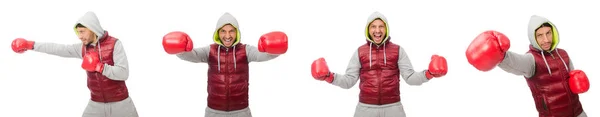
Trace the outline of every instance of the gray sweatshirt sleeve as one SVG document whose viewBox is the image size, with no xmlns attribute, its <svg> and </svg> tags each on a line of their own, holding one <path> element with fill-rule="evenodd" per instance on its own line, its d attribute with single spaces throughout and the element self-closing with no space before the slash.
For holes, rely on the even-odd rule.
<svg viewBox="0 0 600 117">
<path fill-rule="evenodd" d="M 185 52 L 177 54 L 175 55 L 178 57 L 183 60 L 195 63 L 204 63 L 208 62 L 208 57 L 210 50 L 210 46 L 206 46 L 204 47 L 196 48 L 189 52 Z"/>
<path fill-rule="evenodd" d="M 411 62 L 407 54 L 402 47 L 400 47 L 399 54 L 398 66 L 402 77 L 406 82 L 407 84 L 411 85 L 415 85 L 417 86 L 429 81 L 430 80 L 426 78 L 425 74 L 427 70 L 424 70 L 419 72 L 415 72 L 415 70 L 414 70 Z"/>
<path fill-rule="evenodd" d="M 574 70 L 575 69 L 572 61 L 569 61 L 569 70 Z"/>
<path fill-rule="evenodd" d="M 128 79 L 129 73 L 128 61 L 127 58 L 126 53 L 122 44 L 121 41 L 116 41 L 114 47 L 113 54 L 113 58 L 114 64 L 113 66 L 106 64 L 104 64 L 104 68 L 102 74 L 110 79 L 115 80 L 124 81 Z"/>
<path fill-rule="evenodd" d="M 535 72 L 535 61 L 533 55 L 530 53 L 523 54 L 519 54 L 514 52 L 508 51 L 505 55 L 505 57 L 499 65 L 498 63 L 498 67 L 507 72 L 512 74 L 524 76 L 528 78 L 533 76 Z"/>
<path fill-rule="evenodd" d="M 358 55 L 358 49 L 352 56 L 346 70 L 345 74 L 341 74 L 335 73 L 333 82 L 331 83 L 344 89 L 349 89 L 355 85 L 359 79 L 359 75 L 361 66 Z"/>
<path fill-rule="evenodd" d="M 271 60 L 278 57 L 280 55 L 278 54 L 271 54 L 264 52 L 259 52 L 257 47 L 249 45 L 246 45 L 246 53 L 248 61 L 249 62 L 261 62 Z"/>
<path fill-rule="evenodd" d="M 67 58 L 77 58 L 81 59 L 82 57 L 81 52 L 82 54 L 82 43 L 71 44 L 69 45 L 65 44 L 61 44 L 46 42 L 34 42 L 34 44 L 33 51 L 54 55 Z"/>
</svg>

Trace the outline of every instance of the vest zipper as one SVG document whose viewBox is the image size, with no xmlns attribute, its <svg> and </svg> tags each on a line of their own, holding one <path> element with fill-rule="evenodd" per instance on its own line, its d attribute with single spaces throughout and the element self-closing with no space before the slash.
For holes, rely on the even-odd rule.
<svg viewBox="0 0 600 117">
<path fill-rule="evenodd" d="M 101 79 L 99 75 L 98 77 L 98 73 L 94 73 L 96 77 L 96 80 L 98 80 L 98 85 L 101 91 L 102 97 L 103 97 L 103 101 L 106 103 L 107 102 L 104 89 L 102 85 L 103 81 Z M 98 45 L 95 47 L 93 48 L 97 51 L 96 52 L 100 53 L 98 52 L 100 51 L 97 46 L 100 46 Z M 99 61 L 101 62 L 102 60 L 100 59 Z M 98 57 L 100 58 L 99 56 L 101 56 L 100 54 Z"/>
<path fill-rule="evenodd" d="M 225 85 L 226 91 L 226 110 L 230 111 L 230 85 L 229 87 L 230 83 L 230 76 L 232 75 L 228 74 L 227 74 L 225 78 L 225 82 L 226 86 Z M 229 66 L 230 60 L 228 59 L 225 60 L 226 63 L 225 63 L 227 72 L 229 73 L 229 69 L 230 65 Z M 229 50 L 227 47 L 226 50 L 225 57 L 223 58 L 229 58 Z"/>
<path fill-rule="evenodd" d="M 382 89 L 381 91 L 382 84 L 382 80 L 383 80 L 381 76 L 381 68 L 377 70 L 378 87 L 378 104 L 381 105 L 382 103 L 382 93 L 381 95 Z M 379 60 L 378 62 L 379 50 L 379 49 L 376 49 L 375 55 L 376 54 L 375 58 L 376 56 L 375 60 L 377 61 L 376 64 L 381 62 Z M 378 48 L 379 48 L 379 46 L 377 47 Z M 381 67 L 380 65 L 379 67 Z"/>
</svg>

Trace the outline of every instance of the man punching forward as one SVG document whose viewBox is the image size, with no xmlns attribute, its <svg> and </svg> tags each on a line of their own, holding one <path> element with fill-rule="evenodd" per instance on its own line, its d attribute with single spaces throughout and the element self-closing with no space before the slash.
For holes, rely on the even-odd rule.
<svg viewBox="0 0 600 117">
<path fill-rule="evenodd" d="M 15 39 L 12 43 L 12 48 L 15 53 L 23 53 L 28 50 L 31 50 L 67 58 L 78 58 L 83 60 L 81 67 L 87 72 L 87 85 L 91 93 L 91 98 L 83 114 L 83 117 L 137 117 L 138 115 L 132 100 L 129 96 L 129 93 L 125 82 L 129 76 L 129 70 L 127 57 L 123 45 L 119 39 L 111 36 L 102 28 L 98 19 L 94 12 L 88 12 L 82 17 L 81 17 L 73 27 L 82 43 L 68 45 L 44 42 L 37 42 L 26 40 L 22 38 Z"/>
<path fill-rule="evenodd" d="M 162 43 L 165 51 L 169 54 L 174 54 L 181 59 L 187 61 L 197 63 L 208 63 L 209 66 L 207 75 L 208 81 L 208 99 L 207 97 L 208 105 L 205 116 L 208 117 L 251 117 L 251 113 L 249 107 L 248 96 L 249 74 L 249 62 L 261 62 L 273 59 L 286 52 L 288 47 L 288 43 L 286 34 L 282 32 L 276 31 L 264 34 L 260 38 L 257 47 L 241 43 L 239 27 L 237 20 L 230 13 L 225 13 L 217 22 L 216 28 L 212 39 L 215 43 L 208 46 L 197 48 L 193 48 L 193 44 L 191 39 L 186 33 L 178 31 L 171 32 L 165 35 Z"/>
<path fill-rule="evenodd" d="M 479 34 L 471 43 L 466 51 L 466 56 L 470 64 L 480 71 L 486 72 L 498 66 L 505 71 L 517 75 L 524 76 L 531 91 L 538 112 L 540 117 L 587 117 L 579 100 L 578 94 L 586 92 L 589 88 L 589 82 L 585 73 L 581 70 L 575 69 L 569 56 L 565 50 L 556 47 L 560 41 L 557 26 L 545 18 L 535 15 L 530 18 L 528 29 L 528 38 L 530 43 L 529 50 L 524 54 L 520 54 L 513 52 L 507 50 L 510 48 L 510 41 L 507 36 L 499 32 L 491 30 Z"/>
<path fill-rule="evenodd" d="M 313 62 L 311 68 L 313 77 L 318 80 L 327 82 L 345 89 L 353 87 L 360 78 L 360 90 L 359 101 L 354 116 L 357 117 L 404 117 L 406 116 L 402 105 L 400 101 L 400 75 L 410 85 L 420 85 L 428 81 L 433 78 L 445 76 L 447 72 L 447 63 L 444 57 L 437 55 L 432 55 L 428 70 L 417 72 L 413 69 L 412 64 L 407 54 L 401 46 L 390 42 L 388 19 L 378 12 L 374 12 L 368 19 L 365 30 L 367 43 L 359 47 L 352 56 L 349 63 L 345 74 L 338 74 L 330 71 L 324 58 L 319 58 Z"/>
</svg>

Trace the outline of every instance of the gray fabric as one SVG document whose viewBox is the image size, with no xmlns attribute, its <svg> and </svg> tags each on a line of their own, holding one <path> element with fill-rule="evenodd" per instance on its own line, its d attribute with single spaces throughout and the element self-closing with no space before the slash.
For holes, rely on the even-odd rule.
<svg viewBox="0 0 600 117">
<path fill-rule="evenodd" d="M 588 117 L 586 113 L 585 112 L 584 110 L 580 115 L 576 116 L 579 117 Z"/>
<path fill-rule="evenodd" d="M 501 69 L 509 73 L 516 74 L 514 75 L 524 76 L 527 78 L 532 77 L 535 73 L 535 67 L 536 69 L 534 56 L 530 53 L 523 54 L 519 54 L 511 51 L 507 51 L 509 52 L 506 52 L 505 57 L 498 65 Z"/>
<path fill-rule="evenodd" d="M 75 25 L 73 25 L 74 27 L 74 29 L 77 24 L 81 24 L 95 33 L 98 38 L 99 39 L 103 37 L 105 32 L 100 23 L 95 13 L 90 11 L 89 11 L 77 21 Z"/>
<path fill-rule="evenodd" d="M 218 35 L 219 34 L 218 31 L 224 26 L 229 24 L 236 28 L 236 30 L 237 36 L 235 41 L 232 46 L 234 46 L 238 44 L 241 40 L 241 33 L 239 28 L 240 28 L 237 20 L 234 16 L 227 12 L 226 12 L 218 19 L 213 36 L 213 38 L 214 42 L 222 46 L 223 46 Z"/>
<path fill-rule="evenodd" d="M 195 63 L 204 63 L 208 62 L 208 58 L 210 51 L 210 46 L 206 46 L 204 47 L 196 48 L 189 52 L 185 52 L 175 55 L 178 57 L 183 60 Z M 249 45 L 246 45 L 246 55 L 249 63 L 250 62 L 261 62 L 271 60 L 278 57 L 280 55 L 276 54 L 271 54 L 267 53 L 259 52 L 257 47 Z"/>
<path fill-rule="evenodd" d="M 373 21 L 377 19 L 381 19 L 385 24 L 386 25 L 386 29 L 385 36 L 382 42 L 382 43 L 387 41 L 388 40 L 390 36 L 389 31 L 390 30 L 387 18 L 381 13 L 379 12 L 373 12 L 369 17 L 367 20 L 365 28 L 366 36 L 365 34 L 367 41 L 368 41 L 372 43 L 376 43 L 370 38 L 368 31 L 369 33 L 369 26 Z"/>
<path fill-rule="evenodd" d="M 208 62 L 208 58 L 210 51 L 210 46 L 203 46 L 205 47 L 194 48 L 192 51 L 188 52 L 183 52 L 175 55 L 182 60 L 189 61 L 187 62 L 200 63 L 206 63 Z"/>
<path fill-rule="evenodd" d="M 251 111 L 248 107 L 244 109 L 232 111 L 221 111 L 212 109 L 208 107 L 206 107 L 205 112 L 205 117 L 252 117 L 251 112 Z"/>
<path fill-rule="evenodd" d="M 548 23 L 552 25 L 553 30 L 557 31 L 552 33 L 556 33 L 556 35 L 558 35 L 558 31 L 556 26 L 550 21 L 547 18 L 535 15 L 530 16 L 530 20 L 528 26 L 528 38 L 530 42 L 531 45 L 536 49 L 541 51 L 542 50 L 538 43 L 537 44 L 535 33 L 536 32 L 535 30 L 540 27 L 543 23 Z M 553 45 L 557 46 L 559 44 L 560 40 L 561 39 L 557 36 L 553 37 L 557 39 L 557 41 L 553 42 Z M 552 47 L 550 51 L 552 51 L 557 48 Z"/>
<path fill-rule="evenodd" d="M 417 72 L 413 69 L 412 64 L 407 54 L 401 46 L 399 49 L 399 55 L 398 62 L 397 62 L 400 72 L 400 74 L 406 83 L 410 85 L 420 85 L 424 83 L 430 81 L 425 76 L 426 69 L 420 72 Z M 352 87 L 356 84 L 359 79 L 359 77 L 361 65 L 358 54 L 358 50 L 356 50 L 352 56 L 346 70 L 345 74 L 342 74 L 336 73 L 333 80 L 332 84 L 341 87 L 341 88 L 348 89 Z"/>
<path fill-rule="evenodd" d="M 116 102 L 105 103 L 99 102 L 95 102 L 91 100 L 88 103 L 87 107 L 86 107 L 84 112 L 81 117 L 139 117 L 136 109 L 131 97 L 129 97 L 124 100 Z"/>
<path fill-rule="evenodd" d="M 127 57 L 123 46 L 120 41 L 117 40 L 114 45 L 113 56 L 114 66 L 106 64 L 104 66 L 104 70 L 102 74 L 113 80 L 118 80 L 123 81 L 128 79 L 129 74 L 129 70 Z M 82 43 L 70 44 L 60 44 L 48 42 L 34 42 L 34 51 L 67 58 L 75 58 L 82 59 Z"/>
<path fill-rule="evenodd" d="M 257 47 L 249 45 L 246 45 L 246 52 L 247 58 L 249 62 L 262 62 L 266 61 L 271 60 L 278 57 L 280 55 L 278 54 L 271 54 L 264 52 L 260 52 Z"/>
<path fill-rule="evenodd" d="M 371 105 L 362 103 L 358 103 L 355 112 L 354 117 L 406 117 L 406 115 L 402 105 L 400 101 L 396 103 L 389 104 L 383 105 Z"/>
</svg>

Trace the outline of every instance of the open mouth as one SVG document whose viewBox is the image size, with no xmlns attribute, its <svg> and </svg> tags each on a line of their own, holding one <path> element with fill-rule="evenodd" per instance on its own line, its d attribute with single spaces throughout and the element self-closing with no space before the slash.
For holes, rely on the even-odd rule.
<svg viewBox="0 0 600 117">
<path fill-rule="evenodd" d="M 373 37 L 376 39 L 381 39 L 383 35 L 381 34 L 383 33 L 374 33 Z"/>
<path fill-rule="evenodd" d="M 228 43 L 233 41 L 233 39 L 231 38 L 226 38 L 228 39 L 224 39 L 223 42 L 228 42 Z"/>
</svg>

